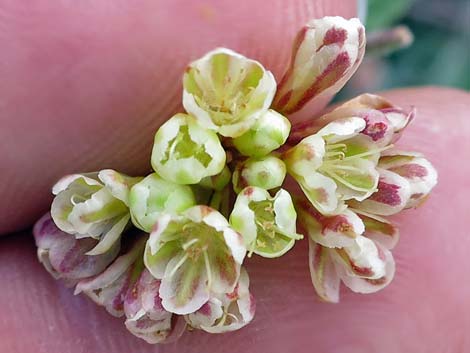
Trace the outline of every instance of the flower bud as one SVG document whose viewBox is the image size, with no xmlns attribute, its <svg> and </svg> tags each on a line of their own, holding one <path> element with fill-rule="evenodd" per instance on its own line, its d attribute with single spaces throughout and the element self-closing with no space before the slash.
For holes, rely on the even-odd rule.
<svg viewBox="0 0 470 353">
<path fill-rule="evenodd" d="M 309 263 L 312 282 L 317 294 L 322 300 L 335 303 L 339 301 L 340 282 L 342 281 L 348 288 L 357 293 L 371 293 L 376 292 L 382 289 L 390 283 L 394 276 L 395 270 L 395 263 L 391 252 L 380 244 L 362 236 L 358 236 L 352 246 L 341 249 L 334 249 L 325 247 L 315 242 L 310 236 L 309 241 Z"/>
<path fill-rule="evenodd" d="M 129 250 L 120 256 L 103 272 L 91 278 L 83 279 L 77 284 L 74 294 L 84 293 L 97 304 L 104 307 L 112 316 L 121 317 L 124 313 L 124 301 L 128 288 L 133 285 L 143 269 L 143 265 L 142 260 L 146 237 L 142 237 L 136 240 Z"/>
<path fill-rule="evenodd" d="M 160 280 L 154 278 L 147 269 L 144 269 L 140 275 L 139 279 L 129 289 L 125 297 L 124 306 L 124 312 L 126 316 L 125 326 L 133 334 L 151 344 L 162 343 L 169 343 L 175 341 L 183 334 L 186 327 L 186 323 L 183 317 L 172 314 L 164 309 L 159 296 Z"/>
<path fill-rule="evenodd" d="M 133 224 L 137 227 L 149 233 L 152 229 L 158 218 L 163 212 L 178 213 L 192 206 L 196 203 L 192 190 L 189 186 L 176 184 L 161 178 L 154 172 L 132 187 L 129 196 L 129 205 Z"/>
<path fill-rule="evenodd" d="M 248 324 L 253 319 L 255 312 L 255 303 L 254 298 L 249 291 L 249 280 L 248 273 L 242 267 L 239 280 L 233 292 L 215 295 L 198 310 L 185 316 L 187 322 L 194 328 L 200 329 L 210 333 L 220 333 L 238 330 Z"/>
<path fill-rule="evenodd" d="M 239 152 L 245 156 L 260 157 L 264 156 L 282 146 L 286 141 L 289 135 L 291 125 L 288 119 L 282 115 L 271 109 L 270 109 L 259 117 L 255 125 L 242 135 L 233 139 L 233 143 Z"/>
<path fill-rule="evenodd" d="M 56 226 L 49 213 L 48 213 L 36 222 L 33 232 L 38 250 L 37 251 L 38 259 L 55 279 L 61 278 L 67 281 L 71 284 L 77 280 L 95 275 L 101 272 L 114 260 L 118 253 L 120 248 L 120 244 L 116 243 L 106 252 L 99 255 L 86 255 L 91 249 L 95 247 L 98 241 L 92 238 L 87 237 L 78 239 L 72 235 L 62 231 Z"/>
<path fill-rule="evenodd" d="M 296 233 L 296 212 L 291 198 L 289 193 L 281 188 L 273 198 L 267 191 L 258 187 L 252 187 L 250 186 L 241 191 L 238 196 L 230 216 L 230 222 L 233 228 L 241 234 L 248 250 L 264 257 L 272 258 L 281 256 L 292 248 L 296 240 L 301 239 L 301 235 Z"/>
<path fill-rule="evenodd" d="M 341 264 L 347 271 L 349 275 L 372 279 L 377 279 L 382 278 L 385 274 L 385 264 L 383 254 L 374 241 L 363 236 L 357 236 L 354 240 L 353 244 L 339 249 L 335 249 L 332 253 L 334 260 Z"/>
<path fill-rule="evenodd" d="M 212 189 L 218 191 L 220 191 L 225 188 L 225 187 L 230 181 L 232 177 L 230 170 L 227 166 L 225 166 L 221 173 L 218 174 L 213 176 L 203 178 L 199 184 L 200 185 L 205 188 Z"/>
<path fill-rule="evenodd" d="M 181 184 L 198 184 L 204 177 L 216 175 L 222 171 L 225 165 L 226 159 L 225 151 L 222 146 L 216 133 L 200 126 L 196 122 L 191 116 L 184 114 L 177 114 L 160 127 L 155 136 L 154 144 L 151 159 L 153 169 L 163 178 L 174 183 Z"/>
<path fill-rule="evenodd" d="M 98 173 L 68 175 L 57 182 L 53 188 L 53 192 L 56 196 L 53 201 L 51 208 L 51 215 L 57 227 L 66 232 L 72 234 L 77 238 L 89 237 L 99 240 L 98 244 L 87 253 L 91 255 L 96 255 L 106 252 L 119 240 L 122 233 L 129 223 L 130 217 L 128 207 L 128 196 L 130 187 L 142 179 L 129 177 L 112 170 L 103 170 Z"/>
<path fill-rule="evenodd" d="M 391 252 L 378 243 L 363 237 L 359 237 L 355 250 L 350 249 L 339 254 L 337 250 L 329 250 L 334 259 L 337 272 L 342 281 L 348 288 L 357 293 L 364 293 L 364 294 L 377 292 L 387 286 L 393 279 L 395 272 L 395 263 Z"/>
<path fill-rule="evenodd" d="M 233 174 L 232 182 L 235 192 L 239 193 L 243 189 L 248 186 L 255 186 L 267 190 L 273 189 L 281 186 L 285 178 L 286 172 L 286 167 L 283 161 L 273 156 L 267 156 L 260 158 L 250 158 L 242 162 L 238 163 Z"/>
<path fill-rule="evenodd" d="M 200 125 L 213 130 L 226 137 L 238 137 L 248 130 L 256 121 L 261 114 L 267 111 L 270 106 L 276 90 L 276 82 L 271 72 L 265 70 L 259 62 L 247 58 L 228 49 L 218 48 L 208 53 L 188 66 L 183 78 L 183 105 L 186 111 L 197 119 Z"/>
<path fill-rule="evenodd" d="M 321 19 L 314 19 L 301 29 L 294 41 L 290 66 L 279 84 L 276 96 L 273 105 L 274 109 L 284 114 L 290 114 L 299 110 L 308 102 L 312 100 L 319 103 L 325 104 L 333 95 L 339 91 L 354 73 L 361 62 L 365 51 L 365 29 L 358 19 L 347 20 L 340 17 L 325 17 Z"/>
<path fill-rule="evenodd" d="M 385 151 L 379 161 L 379 166 L 389 171 L 397 174 L 407 180 L 410 186 L 410 197 L 405 207 L 407 208 L 419 206 L 428 196 L 431 191 L 437 183 L 438 176 L 436 171 L 432 164 L 420 154 L 415 152 L 389 151 Z"/>
</svg>

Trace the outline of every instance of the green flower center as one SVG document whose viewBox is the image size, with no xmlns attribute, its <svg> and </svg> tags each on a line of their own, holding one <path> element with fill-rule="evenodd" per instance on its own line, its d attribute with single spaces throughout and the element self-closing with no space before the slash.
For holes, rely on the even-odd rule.
<svg viewBox="0 0 470 353">
<path fill-rule="evenodd" d="M 175 160 L 182 159 L 190 158 L 195 157 L 206 169 L 213 158 L 207 153 L 203 144 L 198 144 L 194 142 L 191 138 L 189 131 L 188 125 L 181 125 L 179 131 L 179 132 L 173 139 L 168 142 L 168 147 L 165 152 L 164 157 L 161 162 L 163 166 L 165 164 L 171 159 Z"/>
<path fill-rule="evenodd" d="M 348 187 L 353 190 L 364 192 L 368 192 L 374 185 L 374 181 L 371 177 L 368 170 L 364 170 L 361 166 L 356 164 L 360 158 L 366 159 L 371 156 L 378 155 L 383 151 L 393 147 L 392 145 L 386 146 L 381 148 L 371 149 L 364 148 L 360 146 L 343 143 L 330 144 L 326 142 L 326 150 L 322 165 L 317 169 L 322 173 L 327 175 L 336 181 Z"/>
</svg>

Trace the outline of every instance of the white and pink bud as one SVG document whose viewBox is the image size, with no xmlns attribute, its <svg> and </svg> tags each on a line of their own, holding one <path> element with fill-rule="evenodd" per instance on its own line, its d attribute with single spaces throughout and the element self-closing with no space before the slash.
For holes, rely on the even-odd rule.
<svg viewBox="0 0 470 353">
<path fill-rule="evenodd" d="M 256 307 L 254 298 L 249 291 L 249 278 L 246 270 L 242 268 L 240 273 L 240 277 L 236 286 L 232 292 L 212 296 L 208 302 L 203 305 L 200 309 L 195 312 L 184 316 L 191 327 L 203 330 L 210 333 L 221 333 L 238 330 L 251 322 L 254 316 Z"/>
<path fill-rule="evenodd" d="M 124 301 L 128 290 L 136 280 L 144 268 L 142 260 L 146 237 L 142 237 L 133 243 L 129 250 L 120 256 L 107 268 L 102 272 L 93 277 L 81 280 L 77 283 L 74 294 L 84 293 L 97 304 L 104 307 L 112 316 L 121 317 L 124 313 Z"/>
<path fill-rule="evenodd" d="M 357 18 L 347 20 L 341 17 L 323 17 L 325 18 L 312 20 L 300 30 L 294 41 L 290 65 L 279 84 L 273 105 L 274 109 L 284 114 L 290 114 L 300 110 L 308 101 L 314 101 L 325 106 L 331 98 L 338 92 L 355 72 L 362 60 L 365 49 L 365 29 Z"/>
<path fill-rule="evenodd" d="M 131 333 L 151 344 L 160 343 L 170 343 L 178 339 L 184 333 L 186 326 L 186 322 L 182 316 L 175 315 L 167 311 L 163 308 L 159 294 L 159 290 L 161 281 L 153 277 L 147 269 L 144 269 L 135 283 L 129 289 L 125 297 L 124 306 L 124 312 L 126 317 L 125 326 Z"/>
<path fill-rule="evenodd" d="M 100 273 L 114 260 L 118 253 L 120 248 L 120 244 L 116 243 L 107 251 L 98 255 L 87 255 L 87 253 L 97 245 L 98 241 L 90 237 L 78 238 L 59 229 L 54 222 L 49 213 L 48 213 L 36 222 L 33 230 L 33 234 L 36 242 L 38 259 L 53 277 L 63 279 L 69 284 L 73 284 L 78 280 L 96 275 Z"/>
</svg>

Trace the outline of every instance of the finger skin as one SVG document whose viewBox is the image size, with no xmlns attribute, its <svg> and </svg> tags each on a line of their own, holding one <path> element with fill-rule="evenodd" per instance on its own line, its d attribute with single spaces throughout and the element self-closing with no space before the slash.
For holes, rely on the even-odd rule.
<svg viewBox="0 0 470 353">
<path fill-rule="evenodd" d="M 180 108 L 182 90 L 181 77 L 186 64 L 218 46 L 225 46 L 259 60 L 279 78 L 289 60 L 291 41 L 299 27 L 313 17 L 332 15 L 354 17 L 356 0 L 304 0 L 242 0 L 234 2 L 229 0 L 188 1 L 184 0 L 92 1 L 60 1 L 38 0 L 30 1 L 0 0 L 0 42 L 2 46 L 2 58 L 0 62 L 0 167 L 0 235 L 29 227 L 47 208 L 51 200 L 50 189 L 54 182 L 64 174 L 114 168 L 132 174 L 148 174 L 150 170 L 149 159 L 154 134 L 158 126 Z"/>
<path fill-rule="evenodd" d="M 140 352 L 216 352 L 221 353 L 250 352 L 395 353 L 419 352 L 428 353 L 463 353 L 470 344 L 467 336 L 470 325 L 470 293 L 468 252 L 470 241 L 467 223 L 470 166 L 465 163 L 470 153 L 470 125 L 468 121 L 470 94 L 455 90 L 440 88 L 426 88 L 389 92 L 384 95 L 400 105 L 416 105 L 418 114 L 397 147 L 408 147 L 425 153 L 438 169 L 440 181 L 432 195 L 422 208 L 408 211 L 397 218 L 401 232 L 400 242 L 393 252 L 397 263 L 397 274 L 391 285 L 378 294 L 360 295 L 343 290 L 341 294 L 341 303 L 336 305 L 321 303 L 315 300 L 308 271 L 306 240 L 300 242 L 284 257 L 274 260 L 255 258 L 249 260 L 247 266 L 251 279 L 253 293 L 257 299 L 257 311 L 254 322 L 238 332 L 221 335 L 211 335 L 198 332 L 189 332 L 177 343 L 166 346 L 151 346 L 127 333 L 121 320 L 113 318 L 81 296 L 74 297 L 71 291 L 50 277 L 35 259 L 35 250 L 30 236 L 8 237 L 1 240 L 0 251 L 0 276 L 5 284 L 0 293 L 2 312 L 0 323 L 0 352 L 30 353 Z"/>
</svg>

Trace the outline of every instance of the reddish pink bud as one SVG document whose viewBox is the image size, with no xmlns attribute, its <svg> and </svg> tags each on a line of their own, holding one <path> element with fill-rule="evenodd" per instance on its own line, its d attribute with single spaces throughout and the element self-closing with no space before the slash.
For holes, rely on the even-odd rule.
<svg viewBox="0 0 470 353">
<path fill-rule="evenodd" d="M 290 66 L 279 84 L 273 106 L 276 110 L 285 114 L 290 114 L 299 110 L 308 102 L 312 100 L 326 104 L 344 85 L 354 73 L 362 60 L 365 48 L 365 37 L 364 28 L 358 19 L 347 20 L 340 17 L 325 17 L 321 19 L 313 20 L 301 29 L 294 41 Z"/>
</svg>

